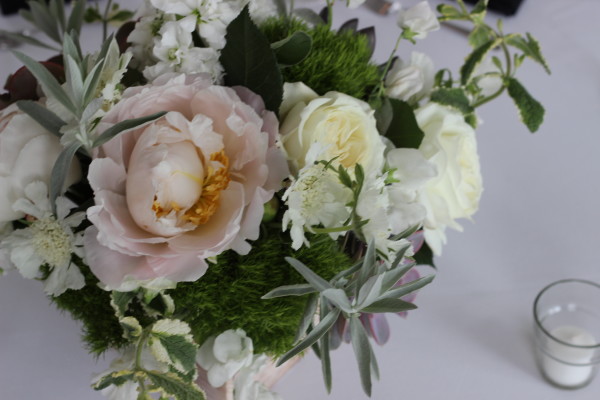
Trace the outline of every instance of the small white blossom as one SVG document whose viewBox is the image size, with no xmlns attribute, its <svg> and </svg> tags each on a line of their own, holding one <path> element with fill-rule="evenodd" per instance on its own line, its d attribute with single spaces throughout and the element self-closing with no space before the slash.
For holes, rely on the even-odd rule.
<svg viewBox="0 0 600 400">
<path fill-rule="evenodd" d="M 242 329 L 231 330 L 226 331 L 215 337 L 211 337 L 204 342 L 198 351 L 196 360 L 199 365 L 207 371 L 208 382 L 214 387 L 221 387 L 239 371 L 243 368 L 252 364 L 253 346 L 252 339 L 248 337 Z"/>
<path fill-rule="evenodd" d="M 270 17 L 277 15 L 277 8 L 275 2 L 272 0 L 249 0 L 249 11 L 253 21 L 258 24 L 263 22 Z"/>
<path fill-rule="evenodd" d="M 259 355 L 255 355 L 251 365 L 240 370 L 236 376 L 234 382 L 234 400 L 281 400 L 281 398 L 278 394 L 271 391 L 263 384 L 255 379 L 263 368 L 267 366 L 269 360 L 267 356 L 263 354 Z"/>
<path fill-rule="evenodd" d="M 438 30 L 440 26 L 437 18 L 427 1 L 423 1 L 406 10 L 400 10 L 398 16 L 398 26 L 404 30 L 409 30 L 415 35 L 411 36 L 418 39 L 425 39 L 428 33 Z"/>
<path fill-rule="evenodd" d="M 78 212 L 68 216 L 69 212 L 75 205 L 67 199 L 61 196 L 57 200 L 57 215 L 52 215 L 46 183 L 35 181 L 26 186 L 25 191 L 26 198 L 18 199 L 12 207 L 16 210 L 35 218 L 29 227 L 13 231 L 0 245 L 8 255 L 10 260 L 25 278 L 33 279 L 40 275 L 40 266 L 47 265 L 51 271 L 44 283 L 45 292 L 52 295 L 59 295 L 68 289 L 81 289 L 85 283 L 84 278 L 76 264 L 72 262 L 72 253 L 83 258 L 83 240 L 82 233 L 74 233 L 73 228 L 78 227 L 85 217 L 85 213 Z"/>
<path fill-rule="evenodd" d="M 350 209 L 345 205 L 352 199 L 352 192 L 340 182 L 337 173 L 326 168 L 322 165 L 309 164 L 300 171 L 298 177 L 287 190 L 283 197 L 288 207 L 283 216 L 283 231 L 287 230 L 288 224 L 291 223 L 290 233 L 293 241 L 292 248 L 298 250 L 303 244 L 310 245 L 304 234 L 305 230 L 311 231 L 311 227 L 321 225 L 325 228 L 333 228 L 341 226 L 350 216 Z M 342 234 L 338 232 L 330 234 L 334 238 Z"/>
<path fill-rule="evenodd" d="M 429 95 L 433 87 L 435 71 L 432 60 L 426 54 L 417 52 L 412 52 L 410 62 L 405 62 L 399 59 L 394 64 L 387 75 L 386 80 L 386 96 L 414 103 Z"/>
</svg>

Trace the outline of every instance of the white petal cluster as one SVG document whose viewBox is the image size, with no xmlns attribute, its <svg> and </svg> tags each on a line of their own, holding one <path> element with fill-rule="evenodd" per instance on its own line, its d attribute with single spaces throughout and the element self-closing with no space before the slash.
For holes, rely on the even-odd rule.
<svg viewBox="0 0 600 400">
<path fill-rule="evenodd" d="M 199 365 L 207 371 L 208 382 L 214 387 L 221 387 L 230 379 L 243 368 L 251 365 L 253 358 L 253 344 L 251 340 L 241 328 L 234 330 L 228 330 L 215 337 L 212 337 L 206 340 L 199 349 L 196 360 Z"/>
<path fill-rule="evenodd" d="M 409 30 L 413 33 L 413 37 L 417 39 L 425 39 L 428 33 L 438 30 L 440 26 L 437 17 L 426 0 L 419 3 L 408 9 L 399 11 L 398 20 L 398 26 L 404 30 Z"/>
<path fill-rule="evenodd" d="M 298 177 L 287 190 L 282 198 L 286 203 L 288 207 L 284 214 L 282 223 L 284 232 L 291 222 L 290 232 L 292 240 L 292 248 L 299 249 L 303 244 L 310 245 L 304 235 L 305 230 L 311 231 L 312 227 L 321 225 L 325 228 L 341 227 L 350 215 L 351 210 L 345 205 L 351 200 L 352 192 L 346 187 L 340 183 L 338 175 L 320 164 L 309 164 L 299 172 Z M 331 233 L 332 238 L 338 237 L 340 233 Z"/>
<path fill-rule="evenodd" d="M 269 390 L 266 386 L 256 379 L 257 376 L 263 368 L 267 366 L 269 359 L 265 354 L 254 355 L 251 365 L 240 370 L 236 376 L 234 382 L 234 400 L 281 400 L 281 397 L 276 393 Z"/>
<path fill-rule="evenodd" d="M 396 61 L 388 73 L 385 81 L 386 87 L 386 94 L 387 96 L 412 103 L 416 103 L 420 100 L 429 95 L 433 87 L 435 71 L 433 62 L 430 57 L 423 53 L 417 52 L 412 52 L 409 63 L 400 59 Z"/>
<path fill-rule="evenodd" d="M 85 213 L 79 212 L 67 216 L 75 204 L 63 197 L 59 197 L 56 202 L 57 206 L 57 216 L 52 213 L 49 200 L 47 187 L 45 183 L 37 181 L 31 183 L 25 187 L 25 197 L 18 200 L 14 203 L 13 208 L 16 212 L 22 212 L 34 220 L 28 228 L 15 230 L 0 242 L 0 247 L 14 266 L 26 278 L 32 279 L 40 276 L 40 267 L 44 265 L 48 266 L 51 271 L 44 282 L 44 289 L 47 294 L 54 295 L 59 295 L 68 289 L 81 289 L 85 283 L 84 278 L 76 264 L 72 262 L 72 253 L 83 258 L 83 232 L 74 233 L 73 229 L 80 225 L 85 217 Z"/>
<path fill-rule="evenodd" d="M 245 5 L 249 3 L 251 14 L 255 21 L 259 22 L 276 13 L 276 7 L 272 0 L 147 0 L 138 13 L 139 20 L 135 28 L 128 38 L 138 68 L 144 68 L 143 73 L 148 80 L 153 80 L 166 73 L 208 73 L 216 83 L 221 81 L 223 70 L 219 62 L 220 50 L 226 45 L 225 37 L 228 24 L 237 17 Z"/>
</svg>

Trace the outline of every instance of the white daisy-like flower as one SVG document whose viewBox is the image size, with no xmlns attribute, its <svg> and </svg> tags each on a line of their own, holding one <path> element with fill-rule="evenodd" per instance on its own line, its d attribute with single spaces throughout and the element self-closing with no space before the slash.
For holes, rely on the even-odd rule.
<svg viewBox="0 0 600 400">
<path fill-rule="evenodd" d="M 36 181 L 27 185 L 24 191 L 26 198 L 19 199 L 13 205 L 13 209 L 34 218 L 33 222 L 27 228 L 15 230 L 6 238 L 0 244 L 13 264 L 25 278 L 34 279 L 40 275 L 40 266 L 47 264 L 51 271 L 44 283 L 44 291 L 48 294 L 56 296 L 61 294 L 68 289 L 81 289 L 85 284 L 84 278 L 76 264 L 72 262 L 72 253 L 83 258 L 83 232 L 74 233 L 73 228 L 78 227 L 85 217 L 85 213 L 79 212 L 68 215 L 74 204 L 65 197 L 59 197 L 56 202 L 57 208 L 57 216 L 52 213 L 46 184 L 40 181 Z"/>
<path fill-rule="evenodd" d="M 309 164 L 300 171 L 298 177 L 287 190 L 283 197 L 288 207 L 283 216 L 283 230 L 286 230 L 291 222 L 290 234 L 292 238 L 292 248 L 298 250 L 303 244 L 310 245 L 304 234 L 305 230 L 311 231 L 311 227 L 321 225 L 325 228 L 333 228 L 341 226 L 350 216 L 350 209 L 346 205 L 352 198 L 352 191 L 340 182 L 337 173 L 326 168 L 322 165 Z M 344 232 L 334 232 L 329 235 L 334 239 Z"/>
</svg>

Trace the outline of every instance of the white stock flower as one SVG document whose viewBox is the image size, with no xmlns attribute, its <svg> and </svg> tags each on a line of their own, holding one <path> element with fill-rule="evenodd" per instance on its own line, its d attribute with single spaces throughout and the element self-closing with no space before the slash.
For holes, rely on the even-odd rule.
<svg viewBox="0 0 600 400">
<path fill-rule="evenodd" d="M 383 155 L 385 146 L 377 129 L 374 112 L 367 103 L 355 98 L 339 92 L 328 92 L 323 96 L 319 96 L 302 82 L 290 84 L 284 83 L 284 101 L 281 108 L 283 117 L 280 129 L 283 146 L 293 167 L 299 170 L 311 162 L 306 158 L 310 151 L 314 151 L 313 145 L 318 144 L 322 152 L 312 159 L 332 161 L 334 166 L 341 165 L 352 175 L 356 164 L 361 164 L 367 175 L 380 172 L 383 165 Z"/>
<path fill-rule="evenodd" d="M 263 22 L 270 17 L 277 15 L 277 8 L 275 2 L 272 0 L 249 0 L 249 11 L 253 21 L 257 24 L 259 24 Z"/>
<path fill-rule="evenodd" d="M 244 367 L 251 365 L 253 354 L 253 344 L 251 340 L 242 329 L 230 329 L 215 337 L 211 337 L 204 342 L 198 351 L 196 359 L 197 363 L 207 371 L 208 382 L 214 387 L 221 387 L 239 371 Z"/>
<path fill-rule="evenodd" d="M 17 211 L 28 215 L 36 219 L 27 228 L 15 230 L 6 238 L 2 242 L 2 246 L 9 256 L 10 260 L 25 278 L 33 279 L 40 275 L 40 266 L 47 265 L 51 271 L 44 283 L 44 291 L 49 294 L 57 296 L 69 289 L 81 289 L 85 283 L 84 278 L 76 264 L 72 262 L 72 253 L 83 259 L 83 233 L 74 233 L 73 229 L 80 225 L 85 217 L 85 213 L 79 212 L 67 216 L 74 205 L 71 201 L 63 197 L 56 199 L 57 215 L 53 215 L 48 197 L 48 191 L 45 183 L 37 181 L 31 183 L 25 187 L 25 198 L 16 201 L 13 208 Z"/>
<path fill-rule="evenodd" d="M 413 37 L 417 39 L 425 39 L 428 33 L 438 30 L 440 26 L 437 18 L 427 1 L 423 1 L 406 10 L 399 9 L 398 18 L 398 26 L 404 30 L 409 29 L 414 35 Z"/>
<path fill-rule="evenodd" d="M 423 201 L 427 209 L 427 215 L 424 226 L 425 230 L 425 239 L 436 255 L 441 254 L 442 246 L 446 242 L 445 228 L 449 227 L 461 231 L 461 227 L 455 220 L 459 218 L 469 218 L 477 211 L 482 191 L 482 181 L 475 132 L 471 126 L 465 122 L 463 116 L 457 111 L 435 103 L 430 103 L 415 111 L 417 121 L 425 136 L 419 149 L 427 160 L 435 164 L 438 170 L 438 176 L 427 183 L 423 196 Z"/>
<path fill-rule="evenodd" d="M 271 391 L 263 384 L 256 379 L 257 376 L 263 368 L 267 366 L 269 359 L 265 354 L 255 355 L 251 364 L 251 365 L 241 369 L 236 376 L 234 380 L 234 400 L 281 400 L 281 397 L 276 393 Z"/>
<path fill-rule="evenodd" d="M 24 197 L 24 189 L 30 182 L 41 181 L 49 185 L 52 168 L 63 149 L 58 139 L 30 117 L 19 111 L 16 105 L 11 105 L 0 112 L 0 223 L 19 219 L 25 216 L 24 212 L 12 209 L 12 205 L 19 199 Z M 66 186 L 70 185 L 79 180 L 81 174 L 78 162 L 74 160 L 67 177 Z"/>
<path fill-rule="evenodd" d="M 385 81 L 386 87 L 386 96 L 414 103 L 429 95 L 433 87 L 435 71 L 433 63 L 430 57 L 423 53 L 417 52 L 411 54 L 410 62 L 405 62 L 399 59 L 394 64 L 388 73 Z"/>
<path fill-rule="evenodd" d="M 286 201 L 287 209 L 284 214 L 282 222 L 283 230 L 286 230 L 291 222 L 290 234 L 292 239 L 292 248 L 298 250 L 303 244 L 310 245 L 304 234 L 305 230 L 311 231 L 311 227 L 321 225 L 325 228 L 332 228 L 341 226 L 350 216 L 350 211 L 346 204 L 353 198 L 350 189 L 341 184 L 337 174 L 321 165 L 309 164 L 301 170 L 298 177 L 286 191 L 282 199 Z M 334 239 L 342 233 L 331 233 L 330 235 Z"/>
</svg>

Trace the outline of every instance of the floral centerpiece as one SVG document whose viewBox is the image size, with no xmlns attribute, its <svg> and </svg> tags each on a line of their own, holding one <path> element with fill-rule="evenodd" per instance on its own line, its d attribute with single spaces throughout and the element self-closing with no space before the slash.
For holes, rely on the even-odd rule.
<svg viewBox="0 0 600 400">
<path fill-rule="evenodd" d="M 19 52 L 14 53 L 25 65 L 9 78 L 0 106 L 0 267 L 40 280 L 51 301 L 82 322 L 85 341 L 95 355 L 116 348 L 122 355 L 92 385 L 112 399 L 279 399 L 269 388 L 275 365 L 287 365 L 311 347 L 321 360 L 326 388 L 332 387 L 330 352 L 346 341 L 353 345 L 364 391 L 370 395 L 372 377 L 379 373 L 370 341 L 383 345 L 390 335 L 385 313 L 405 315 L 414 305 L 415 292 L 432 281 L 433 275 L 421 276 L 414 266 L 433 263 L 446 241 L 445 228 L 461 229 L 456 219 L 471 217 L 477 210 L 482 188 L 475 134 L 477 107 L 508 91 L 525 125 L 534 132 L 543 120 L 543 109 L 514 76 L 526 57 L 548 68 L 532 35 L 509 34 L 485 24 L 486 0 L 468 10 L 463 3 L 439 6 L 437 18 L 425 1 L 399 12 L 399 35 L 393 52 L 383 65 L 373 63 L 374 29 L 357 30 L 356 19 L 332 29 L 333 0 L 319 14 L 281 1 L 255 0 L 147 0 L 135 15 L 107 1 L 105 9 L 76 0 L 67 14 L 63 0 L 32 0 L 23 15 L 49 37 L 45 40 L 4 31 L 13 38 L 59 51 L 63 54 L 40 63 Z M 474 26 L 468 40 L 473 48 L 456 78 L 446 69 L 436 70 L 427 54 L 396 57 L 399 44 L 424 39 L 445 20 L 466 20 Z M 85 21 L 103 23 L 105 40 L 98 50 L 84 54 L 78 37 Z M 124 22 L 115 35 L 106 36 L 110 22 Z M 500 47 L 502 57 L 490 52 Z"/>
</svg>

